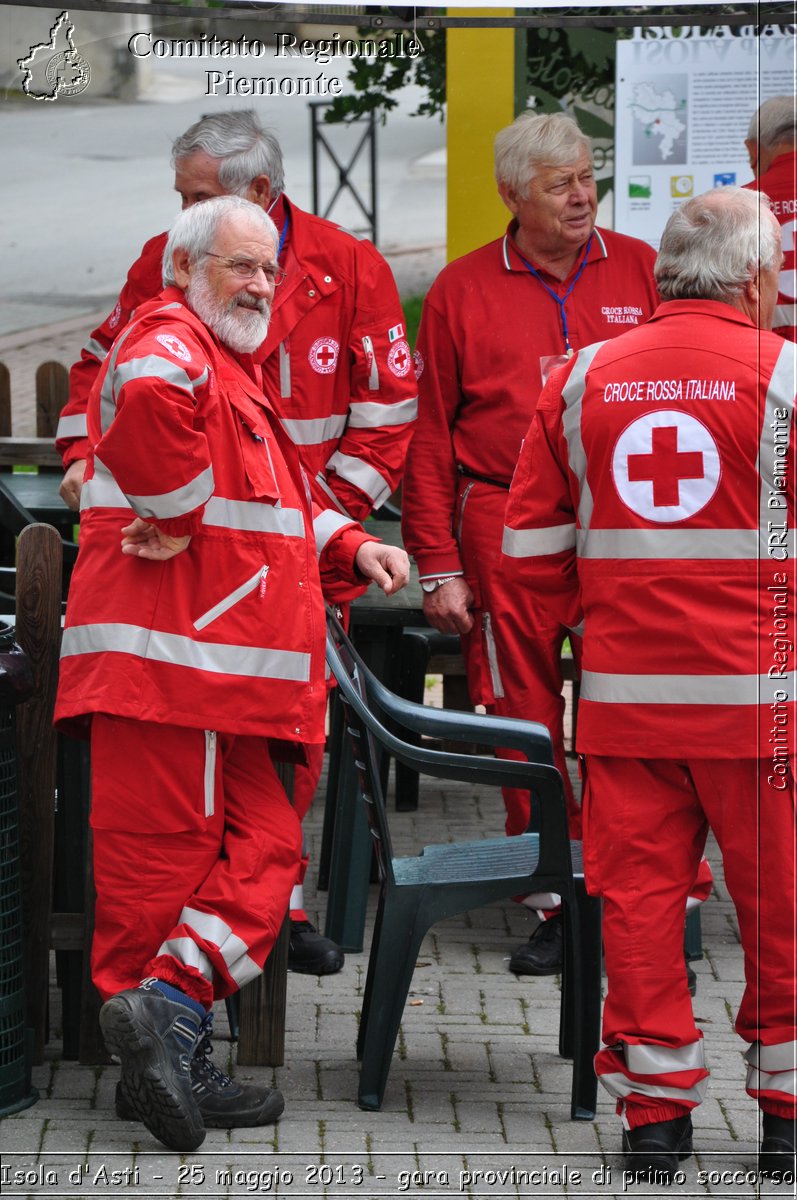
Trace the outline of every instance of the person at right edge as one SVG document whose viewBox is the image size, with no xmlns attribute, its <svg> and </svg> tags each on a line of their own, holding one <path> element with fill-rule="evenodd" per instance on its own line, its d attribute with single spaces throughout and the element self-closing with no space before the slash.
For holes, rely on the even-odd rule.
<svg viewBox="0 0 797 1200">
<path fill-rule="evenodd" d="M 495 175 L 500 196 L 513 216 L 505 235 L 449 264 L 434 283 L 424 303 L 417 344 L 418 421 L 408 454 L 402 500 L 402 530 L 405 547 L 416 560 L 424 593 L 424 615 L 436 630 L 461 634 L 471 702 L 498 714 L 540 721 L 549 728 L 567 796 L 572 837 L 579 837 L 579 812 L 569 779 L 564 753 L 561 648 L 569 632 L 540 612 L 532 588 L 508 605 L 497 578 L 507 492 L 523 439 L 548 372 L 592 340 L 615 337 L 650 317 L 658 301 L 653 276 L 654 250 L 639 240 L 596 227 L 597 195 L 590 141 L 570 117 L 525 113 L 495 136 Z M 562 923 L 555 896 L 528 896 L 523 901 L 544 917 L 528 941 L 513 951 L 508 968 L 519 975 L 548 975 L 562 970 Z M 529 825 L 528 794 L 509 788 L 504 789 L 507 835 L 521 834 Z M 707 896 L 711 877 L 706 866 L 696 898 Z M 578 638 L 570 638 L 578 662 Z"/>
<path fill-rule="evenodd" d="M 648 324 L 613 341 L 589 346 L 552 377 L 540 398 L 509 493 L 505 542 L 517 551 L 503 560 L 507 588 L 534 587 L 551 617 L 583 632 L 583 666 L 577 749 L 585 758 L 583 821 L 585 877 L 588 891 L 602 898 L 607 992 L 596 1072 L 622 1117 L 625 1165 L 631 1177 L 667 1185 L 692 1150 L 692 1112 L 704 1099 L 708 1078 L 702 1030 L 696 1026 L 683 966 L 683 909 L 710 827 L 722 853 L 727 888 L 735 906 L 744 957 L 745 988 L 734 1026 L 747 1048 L 747 1092 L 763 1112 L 759 1171 L 794 1185 L 797 1045 L 795 771 L 797 744 L 795 697 L 795 430 L 796 346 L 771 332 L 782 260 L 780 230 L 764 195 L 730 186 L 688 200 L 668 219 L 655 269 L 662 302 Z"/>
<path fill-rule="evenodd" d="M 745 145 L 747 149 L 751 168 L 756 178 L 745 188 L 762 191 L 770 197 L 773 213 L 780 224 L 784 262 L 779 281 L 779 292 L 773 322 L 773 331 L 793 342 L 797 340 L 797 255 L 795 249 L 795 232 L 797 228 L 797 97 L 793 94 L 775 96 L 764 102 L 752 117 Z"/>
</svg>

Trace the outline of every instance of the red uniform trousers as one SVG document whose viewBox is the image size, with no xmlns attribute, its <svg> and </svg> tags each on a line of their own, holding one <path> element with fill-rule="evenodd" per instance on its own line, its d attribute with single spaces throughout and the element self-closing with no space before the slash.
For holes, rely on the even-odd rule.
<svg viewBox="0 0 797 1200">
<path fill-rule="evenodd" d="M 692 760 L 630 759 L 587 755 L 583 809 L 585 869 L 588 891 L 604 898 L 603 934 L 608 987 L 603 1017 L 603 1047 L 596 1057 L 596 1070 L 603 1085 L 618 1099 L 618 1109 L 629 1128 L 682 1116 L 702 1100 L 707 1084 L 701 1032 L 695 1026 L 684 970 L 683 947 L 684 908 L 710 825 L 723 855 L 726 885 L 736 908 L 744 951 L 746 987 L 736 1020 L 736 1032 L 752 1045 L 748 1053 L 747 1090 L 764 1111 L 792 1119 L 797 1111 L 794 1087 L 796 1050 L 795 932 L 795 794 L 793 773 L 775 776 L 775 787 L 767 781 L 773 764 L 753 759 Z"/>
<path fill-rule="evenodd" d="M 97 902 L 92 958 L 93 979 L 103 1000 L 149 976 L 157 976 L 210 1007 L 214 999 L 225 997 L 259 974 L 282 925 L 300 854 L 300 826 L 272 764 L 266 739 L 258 736 L 206 735 L 206 731 L 95 714 L 92 723 L 92 821 Z"/>
<path fill-rule="evenodd" d="M 457 503 L 455 529 L 466 581 L 474 594 L 473 630 L 462 638 L 471 702 L 484 704 L 491 713 L 540 722 L 548 728 L 553 739 L 554 759 L 564 782 L 572 837 L 580 837 L 580 812 L 568 776 L 564 750 L 561 648 L 570 631 L 553 621 L 536 605 L 533 595 L 524 593 L 522 609 L 517 608 L 517 596 L 510 604 L 498 579 L 507 492 L 500 488 L 462 476 Z M 529 796 L 524 790 L 505 788 L 503 793 L 506 810 L 506 831 L 509 836 L 526 832 L 529 820 Z M 500 750 L 500 757 L 523 758 L 516 750 Z"/>
</svg>

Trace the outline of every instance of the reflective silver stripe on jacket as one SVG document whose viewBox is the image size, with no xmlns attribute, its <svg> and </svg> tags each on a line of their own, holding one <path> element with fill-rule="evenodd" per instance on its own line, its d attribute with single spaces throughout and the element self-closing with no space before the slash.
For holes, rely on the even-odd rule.
<svg viewBox="0 0 797 1200">
<path fill-rule="evenodd" d="M 310 677 L 310 655 L 302 652 L 194 641 L 186 636 L 124 623 L 103 623 L 72 626 L 63 632 L 61 656 L 98 653 L 125 653 L 149 661 L 226 675 L 300 682 L 308 682 Z"/>
<path fill-rule="evenodd" d="M 184 965 L 195 969 L 205 978 L 212 982 L 214 975 L 213 968 L 210 960 L 193 939 L 185 937 L 167 939 L 159 948 L 157 954 L 171 956 Z"/>
<path fill-rule="evenodd" d="M 255 532 L 273 533 L 288 537 L 305 537 L 304 515 L 300 509 L 284 508 L 280 506 L 256 502 L 234 500 L 213 496 L 206 503 L 202 523 L 208 526 Z"/>
<path fill-rule="evenodd" d="M 772 324 L 773 329 L 777 329 L 785 326 L 794 327 L 797 323 L 797 304 L 792 303 L 790 304 L 780 304 L 776 305 Z"/>
<path fill-rule="evenodd" d="M 389 498 L 392 489 L 383 476 L 368 464 L 357 458 L 336 451 L 330 458 L 326 465 L 328 470 L 334 470 L 339 476 L 355 486 L 369 496 L 375 508 Z"/>
<path fill-rule="evenodd" d="M 342 528 L 351 524 L 351 518 L 336 511 L 326 509 L 313 519 L 313 523 L 316 551 L 319 556 L 328 542 L 335 533 Z"/>
<path fill-rule="evenodd" d="M 351 519 L 352 519 L 345 507 L 329 486 L 323 474 L 320 471 L 315 478 L 317 484 L 319 485 L 336 509 Z"/>
<path fill-rule="evenodd" d="M 569 465 L 579 484 L 578 524 L 582 530 L 588 530 L 591 523 L 594 502 L 586 477 L 586 459 L 581 432 L 581 421 L 586 375 L 596 355 L 606 343 L 600 342 L 579 351 L 573 368 L 562 391 L 565 408 L 563 416 L 563 427 L 567 445 Z"/>
<path fill-rule="evenodd" d="M 668 559 L 718 560 L 741 560 L 756 559 L 758 552 L 759 535 L 757 530 L 685 529 L 593 529 L 576 532 L 579 557 L 597 559 L 636 559 L 645 560 Z"/>
<path fill-rule="evenodd" d="M 376 402 L 354 402 L 350 405 L 348 423 L 351 428 L 378 429 L 384 427 L 399 426 L 413 422 L 417 418 L 418 403 L 417 396 L 406 400 L 391 404 L 384 404 Z"/>
<path fill-rule="evenodd" d="M 189 483 L 170 492 L 154 496 L 141 496 L 125 493 L 121 490 L 108 469 L 99 459 L 95 457 L 95 476 L 84 485 L 81 494 L 81 511 L 93 507 L 130 507 L 143 518 L 167 519 L 186 515 L 207 502 L 212 494 L 214 485 L 212 468 L 208 467 Z"/>
<path fill-rule="evenodd" d="M 502 550 L 505 555 L 514 558 L 534 557 L 553 554 L 575 548 L 576 544 L 576 527 L 574 522 L 562 525 L 537 529 L 515 529 L 508 526 L 504 527 Z"/>
<path fill-rule="evenodd" d="M 785 703 L 795 698 L 795 672 L 771 678 L 766 675 L 638 675 L 602 673 L 584 670 L 581 677 L 581 699 L 603 703 L 630 704 L 733 705 L 770 703 L 773 686 L 786 693 Z"/>
<path fill-rule="evenodd" d="M 73 415 L 61 416 L 58 422 L 55 437 L 56 439 L 87 437 L 88 432 L 87 425 L 87 415 L 84 413 Z"/>
<path fill-rule="evenodd" d="M 793 1041 L 770 1045 L 763 1045 L 759 1042 L 753 1043 L 744 1056 L 748 1064 L 747 1087 L 748 1091 L 777 1091 L 789 1096 L 797 1096 L 797 1042 Z"/>
<path fill-rule="evenodd" d="M 301 510 L 254 501 L 233 500 L 211 495 L 204 507 L 203 524 L 210 527 L 260 533 L 272 533 L 287 537 L 305 537 L 305 520 Z M 95 458 L 95 475 L 84 484 L 81 493 L 81 511 L 93 508 L 131 508 L 130 503 L 113 478 L 100 461 Z"/>
<path fill-rule="evenodd" d="M 283 427 L 295 445 L 317 445 L 340 437 L 346 428 L 346 415 L 333 415 L 325 418 L 303 419 L 288 419 L 280 418 Z"/>
<path fill-rule="evenodd" d="M 782 524 L 788 511 L 786 507 L 786 488 L 776 486 L 776 477 L 783 482 L 789 462 L 789 450 L 794 418 L 794 400 L 797 383 L 797 348 L 793 342 L 784 342 L 771 376 L 766 397 L 760 444 L 759 467 L 761 482 L 760 514 L 759 519 L 761 535 L 761 558 L 771 558 L 773 563 L 795 557 L 797 542 L 797 530 L 793 527 L 783 531 L 783 541 L 771 546 L 768 540 L 771 523 Z M 786 411 L 786 418 L 776 418 L 776 410 Z M 780 507 L 770 508 L 771 499 L 782 503 Z M 783 452 L 776 454 L 776 447 Z"/>
<path fill-rule="evenodd" d="M 241 986 L 260 973 L 262 969 L 248 956 L 249 947 L 218 915 L 184 907 L 181 912 L 177 923 L 185 925 L 204 941 L 217 947 L 231 977 Z"/>
<path fill-rule="evenodd" d="M 94 357 L 98 362 L 102 363 L 109 353 L 109 349 L 98 340 L 92 337 L 87 342 L 83 348 L 84 351 Z"/>
<path fill-rule="evenodd" d="M 280 342 L 279 351 L 280 393 L 282 398 L 289 398 L 291 395 L 291 380 L 290 351 L 287 342 Z"/>
</svg>

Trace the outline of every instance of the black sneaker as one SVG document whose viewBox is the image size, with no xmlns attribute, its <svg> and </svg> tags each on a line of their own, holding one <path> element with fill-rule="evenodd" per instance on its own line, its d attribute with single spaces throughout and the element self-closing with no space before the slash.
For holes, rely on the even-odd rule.
<svg viewBox="0 0 797 1200">
<path fill-rule="evenodd" d="M 516 974 L 541 976 L 561 973 L 563 964 L 563 919 L 561 914 L 557 914 L 540 923 L 526 944 L 516 949 L 510 958 L 509 969 Z"/>
<path fill-rule="evenodd" d="M 343 967 L 345 959 L 344 953 L 336 943 L 320 934 L 308 920 L 291 921 L 288 961 L 288 969 L 295 972 L 322 975 L 337 973 Z"/>
<path fill-rule="evenodd" d="M 262 1126 L 276 1121 L 284 1110 L 284 1098 L 279 1090 L 237 1083 L 213 1063 L 210 1058 L 213 1048 L 210 1032 L 211 1020 L 205 1022 L 205 1033 L 198 1045 L 190 1066 L 192 1088 L 205 1128 L 236 1128 Z M 116 1089 L 115 1106 L 117 1117 L 121 1120 L 136 1120 L 136 1115 L 126 1096 L 120 1079 Z"/>
<path fill-rule="evenodd" d="M 793 1184 L 797 1170 L 796 1151 L 796 1132 L 797 1120 L 785 1118 L 764 1112 L 762 1116 L 763 1120 L 762 1140 L 759 1152 L 758 1165 L 761 1175 L 780 1175 L 782 1182 Z"/>
<path fill-rule="evenodd" d="M 691 1117 L 688 1113 L 682 1117 L 637 1127 L 631 1130 L 623 1130 L 622 1141 L 625 1168 L 637 1182 L 646 1181 L 656 1184 L 670 1184 L 678 1166 L 678 1161 L 688 1158 L 692 1152 L 692 1141 L 693 1131 Z"/>
<path fill-rule="evenodd" d="M 189 1151 L 197 1149 L 205 1139 L 205 1129 L 193 1090 L 189 1066 L 203 1030 L 203 1018 L 190 1007 L 168 999 L 146 980 L 138 988 L 122 991 L 105 1003 L 100 1012 L 100 1023 L 107 1050 L 119 1058 L 122 1068 L 122 1087 L 133 1113 L 159 1141 L 172 1150 Z"/>
</svg>

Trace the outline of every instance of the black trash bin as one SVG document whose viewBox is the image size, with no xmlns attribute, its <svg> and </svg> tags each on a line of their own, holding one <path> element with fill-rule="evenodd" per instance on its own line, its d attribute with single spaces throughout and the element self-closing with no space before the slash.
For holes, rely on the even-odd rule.
<svg viewBox="0 0 797 1200">
<path fill-rule="evenodd" d="M 33 690 L 33 679 L 28 659 L 16 641 L 14 628 L 0 621 L 0 1117 L 27 1108 L 38 1099 L 38 1092 L 31 1085 L 31 1039 L 25 1027 L 25 1011 L 19 821 L 16 778 L 15 705 L 29 696 Z"/>
</svg>

